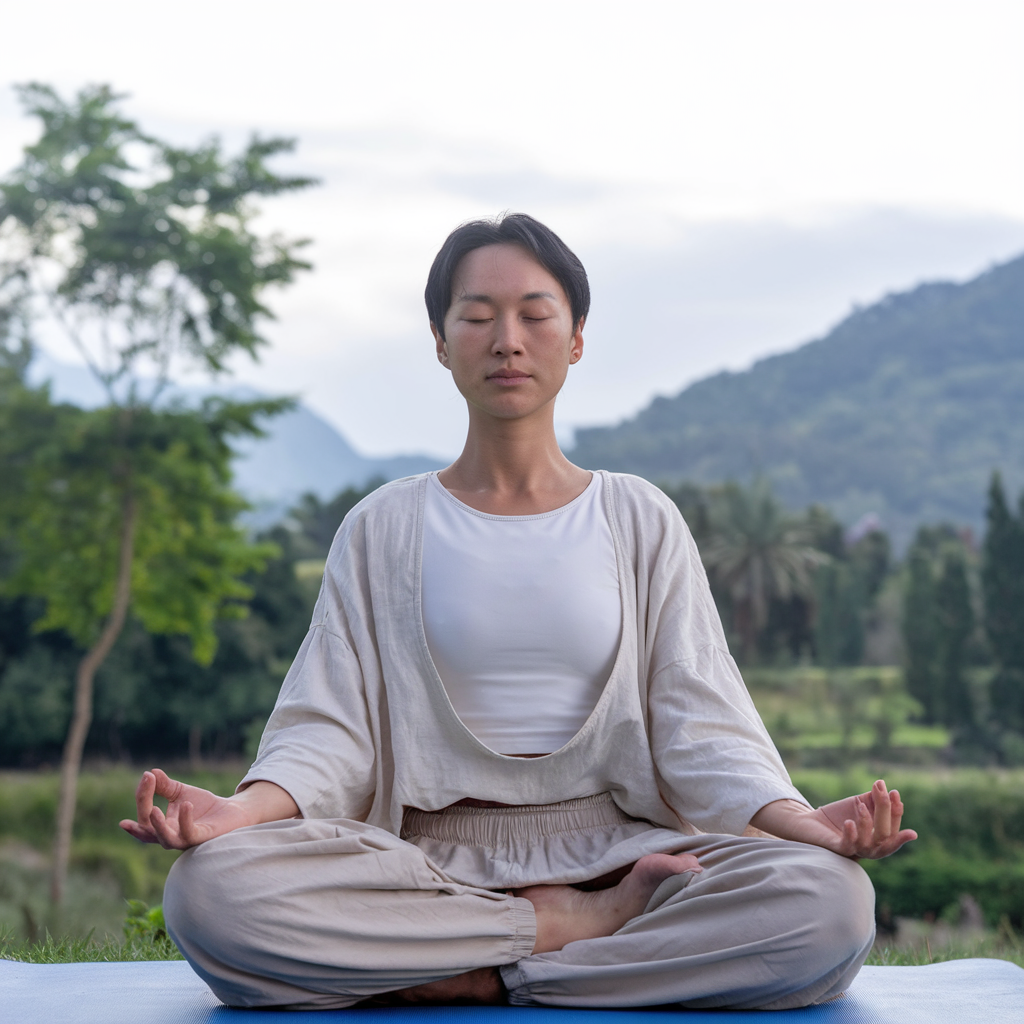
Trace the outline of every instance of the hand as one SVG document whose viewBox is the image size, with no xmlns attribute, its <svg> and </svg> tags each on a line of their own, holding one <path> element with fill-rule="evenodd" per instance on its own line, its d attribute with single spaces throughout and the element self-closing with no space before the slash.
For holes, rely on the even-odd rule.
<svg viewBox="0 0 1024 1024">
<path fill-rule="evenodd" d="M 137 821 L 126 819 L 119 823 L 121 828 L 142 842 L 159 844 L 166 849 L 183 850 L 238 828 L 255 823 L 243 802 L 217 796 L 209 791 L 170 779 L 161 769 L 144 772 L 136 791 Z M 169 800 L 166 816 L 153 802 L 155 794 Z"/>
<path fill-rule="evenodd" d="M 917 833 L 910 829 L 900 829 L 904 806 L 896 789 L 888 793 L 884 780 L 877 780 L 869 792 L 851 797 L 822 806 L 813 813 L 835 831 L 840 848 L 828 847 L 846 856 L 880 859 L 892 854 L 906 843 L 917 838 Z"/>
<path fill-rule="evenodd" d="M 899 828 L 904 809 L 897 790 L 888 793 L 884 781 L 878 780 L 870 792 L 843 799 L 814 810 L 790 800 L 775 801 L 762 808 L 752 819 L 751 824 L 777 837 L 817 845 L 847 857 L 877 859 L 890 855 L 907 842 L 917 838 L 917 833 L 912 830 Z"/>
</svg>

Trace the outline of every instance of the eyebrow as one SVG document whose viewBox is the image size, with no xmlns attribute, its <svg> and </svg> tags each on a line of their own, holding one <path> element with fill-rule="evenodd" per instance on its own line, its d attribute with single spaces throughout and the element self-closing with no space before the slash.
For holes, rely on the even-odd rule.
<svg viewBox="0 0 1024 1024">
<path fill-rule="evenodd" d="M 491 296 L 484 294 L 461 294 L 456 297 L 456 301 L 469 302 L 484 302 L 488 303 L 493 301 Z M 525 301 L 545 298 L 556 300 L 556 296 L 549 292 L 541 291 L 524 294 L 519 301 Z"/>
</svg>

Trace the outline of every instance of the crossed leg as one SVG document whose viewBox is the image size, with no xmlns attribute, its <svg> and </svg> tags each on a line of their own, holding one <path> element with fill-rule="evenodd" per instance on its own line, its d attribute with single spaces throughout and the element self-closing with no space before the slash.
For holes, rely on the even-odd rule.
<svg viewBox="0 0 1024 1024">
<path fill-rule="evenodd" d="M 507 1001 L 517 1005 L 630 1006 L 672 1003 L 688 1006 L 775 1007 L 807 1005 L 841 991 L 855 975 L 871 944 L 873 896 L 867 877 L 855 863 L 814 847 L 778 840 L 716 836 L 679 837 L 685 854 L 643 857 L 617 886 L 593 893 L 563 886 L 532 886 L 509 895 L 454 882 L 433 865 L 418 847 L 382 830 L 358 822 L 305 820 L 272 823 L 236 831 L 188 851 L 177 861 L 169 877 L 164 906 L 169 931 L 193 966 L 223 1001 L 238 1006 L 348 1007 L 381 994 L 401 992 L 405 1001 Z M 686 853 L 696 856 L 704 872 L 694 874 Z"/>
<path fill-rule="evenodd" d="M 657 889 L 669 876 L 702 870 L 693 854 L 651 854 L 641 858 L 617 884 L 593 891 L 585 891 L 569 885 L 539 885 L 513 890 L 514 895 L 527 899 L 534 907 L 537 936 L 533 954 L 559 951 L 570 942 L 610 936 L 633 918 L 641 915 Z M 498 967 L 484 967 L 445 979 L 384 994 L 366 1001 L 370 1005 L 435 1004 L 499 1004 L 507 1002 L 506 992 Z"/>
</svg>

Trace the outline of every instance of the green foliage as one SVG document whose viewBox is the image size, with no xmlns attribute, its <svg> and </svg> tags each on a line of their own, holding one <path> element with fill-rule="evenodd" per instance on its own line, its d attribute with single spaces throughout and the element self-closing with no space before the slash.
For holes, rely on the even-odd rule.
<svg viewBox="0 0 1024 1024">
<path fill-rule="evenodd" d="M 95 714 L 87 751 L 118 760 L 130 757 L 158 758 L 211 755 L 217 757 L 246 753 L 251 760 L 287 669 L 306 632 L 322 574 L 324 538 L 333 536 L 346 510 L 368 493 L 368 489 L 349 489 L 330 502 L 316 503 L 318 514 L 311 517 L 308 499 L 287 522 L 257 537 L 257 551 L 269 544 L 274 551 L 261 566 L 238 577 L 250 595 L 238 601 L 247 616 L 213 622 L 218 649 L 208 667 L 195 663 L 187 636 L 160 636 L 146 630 L 139 619 L 131 620 L 98 675 Z M 4 737 L 0 764 L 34 764 L 56 757 L 70 714 L 70 681 L 78 651 L 63 632 L 32 633 L 43 605 L 27 598 L 0 599 L 0 732 Z"/>
<path fill-rule="evenodd" d="M 30 293 L 46 299 L 46 310 L 57 317 L 113 395 L 116 384 L 127 379 L 129 405 L 137 402 L 137 381 L 130 380 L 141 362 L 149 363 L 162 383 L 173 358 L 180 355 L 212 371 L 223 371 L 225 358 L 236 349 L 252 354 L 266 341 L 258 332 L 257 319 L 271 314 L 260 298 L 267 285 L 290 283 L 296 271 L 309 266 L 294 255 L 300 243 L 261 238 L 250 230 L 252 196 L 269 196 L 308 186 L 311 179 L 276 175 L 266 166 L 266 159 L 293 148 L 292 140 L 254 138 L 239 156 L 226 159 L 216 139 L 189 149 L 156 140 L 117 110 L 118 95 L 105 85 L 84 88 L 72 102 L 62 99 L 50 86 L 34 83 L 18 89 L 25 111 L 42 122 L 42 137 L 26 149 L 22 164 L 0 185 L 0 223 L 14 231 L 22 252 L 18 265 Z"/>
<path fill-rule="evenodd" d="M 287 400 L 241 403 L 211 397 L 195 409 L 169 403 L 162 395 L 174 368 L 189 366 L 217 374 L 233 351 L 253 355 L 264 342 L 260 321 L 271 315 L 263 299 L 268 286 L 288 284 L 306 264 L 296 256 L 302 243 L 253 232 L 254 199 L 305 187 L 310 179 L 277 175 L 266 161 L 293 148 L 289 140 L 255 138 L 238 156 L 226 157 L 216 139 L 191 148 L 160 142 L 118 111 L 118 97 L 106 86 L 89 87 L 67 101 L 48 86 L 33 84 L 19 89 L 25 110 L 40 120 L 43 132 L 0 186 L 0 464 L 5 483 L 0 504 L 0 611 L 15 611 L 14 627 L 0 626 L 0 720 L 16 743 L 0 755 L 9 761 L 28 748 L 40 756 L 54 743 L 54 723 L 68 724 L 65 638 L 91 651 L 79 664 L 75 750 L 90 716 L 91 673 L 105 658 L 131 607 L 134 636 L 167 635 L 177 651 L 185 637 L 200 667 L 210 664 L 220 640 L 246 637 L 225 632 L 224 618 L 245 616 L 255 596 L 251 580 L 279 549 L 267 540 L 253 545 L 234 521 L 245 505 L 231 489 L 230 460 L 235 439 L 260 434 L 259 421 L 288 407 Z M 23 382 L 33 321 L 45 320 L 73 342 L 107 391 L 108 407 L 91 412 L 51 403 L 45 389 L 29 389 Z M 111 715 L 115 749 L 122 724 L 139 724 L 138 701 L 122 699 L 145 688 L 143 680 L 128 675 L 99 694 Z M 208 720 L 216 686 L 205 677 L 192 702 Z M 27 642 L 20 627 L 27 616 L 41 636 Z M 246 711 L 248 721 L 268 703 L 262 693 Z M 268 661 L 267 654 L 252 651 L 250 661 Z M 282 657 L 275 640 L 262 646 Z"/>
<path fill-rule="evenodd" d="M 63 629 L 84 647 L 92 642 L 112 606 L 125 493 L 131 493 L 138 525 L 135 534 L 132 588 L 134 611 L 150 632 L 189 635 L 199 660 L 208 663 L 215 650 L 214 620 L 238 610 L 250 591 L 237 577 L 263 564 L 276 550 L 269 545 L 251 545 L 234 520 L 246 504 L 230 488 L 231 437 L 258 432 L 255 417 L 277 408 L 274 403 L 239 404 L 210 399 L 198 410 L 111 409 L 74 412 L 67 433 L 37 454 L 24 495 L 24 514 L 12 532 L 17 551 L 14 570 L 6 585 L 7 593 L 37 596 L 46 602 L 46 612 L 35 624 L 37 630 Z"/>
<path fill-rule="evenodd" d="M 128 910 L 124 926 L 125 937 L 129 942 L 140 939 L 153 941 L 168 940 L 162 905 L 158 904 L 152 908 L 142 900 L 131 899 L 126 901 Z"/>
<path fill-rule="evenodd" d="M 830 554 L 832 560 L 819 567 L 815 579 L 815 614 L 814 635 L 816 660 L 824 666 L 858 665 L 864 656 L 867 619 L 890 569 L 890 546 L 888 536 L 875 528 L 851 544 L 845 543 L 840 525 L 821 509 L 813 508 L 808 512 L 811 525 L 816 520 L 833 527 L 824 537 L 819 527 L 816 546 Z"/>
<path fill-rule="evenodd" d="M 744 674 L 755 703 L 777 747 L 789 764 L 825 764 L 838 768 L 870 756 L 893 761 L 929 753 L 949 743 L 945 730 L 917 730 L 908 723 L 921 710 L 917 702 L 907 694 L 901 670 L 892 667 L 810 668 L 793 669 L 751 669 Z"/>
<path fill-rule="evenodd" d="M 972 579 L 976 574 L 975 560 L 959 533 L 950 526 L 920 527 L 908 553 L 904 596 L 903 633 L 908 689 L 921 703 L 926 721 L 942 724 L 956 730 L 961 741 L 971 743 L 980 721 L 969 678 L 971 664 L 976 664 L 982 655 L 974 607 Z"/>
<path fill-rule="evenodd" d="M 745 660 L 751 660 L 756 656 L 758 638 L 768 624 L 772 602 L 807 596 L 811 593 L 814 568 L 827 561 L 827 555 L 813 547 L 805 524 L 784 512 L 765 481 L 757 481 L 749 489 L 728 483 L 709 495 L 707 523 L 701 555 L 706 568 L 720 591 L 729 594 L 735 627 L 740 637 Z"/>
<path fill-rule="evenodd" d="M 1019 513 L 1015 517 L 1008 508 L 1000 475 L 994 474 L 990 485 L 987 514 L 988 526 L 984 547 L 982 574 L 985 629 L 998 669 L 992 685 L 992 708 L 998 719 L 1019 733 L 1024 731 L 1024 493 L 1021 493 Z"/>
<path fill-rule="evenodd" d="M 879 908 L 900 916 L 940 915 L 966 893 L 980 904 L 989 925 L 995 926 L 1005 915 L 1019 931 L 1024 921 L 1024 776 L 1019 772 L 993 773 L 962 769 L 949 773 L 885 773 L 891 787 L 898 788 L 907 810 L 903 824 L 918 831 L 921 838 L 891 857 L 880 861 L 862 862 L 875 884 Z M 793 771 L 793 781 L 814 805 L 824 804 L 853 792 L 866 792 L 876 777 L 862 769 L 846 773 Z"/>
<path fill-rule="evenodd" d="M 815 504 L 798 517 L 784 511 L 763 479 L 747 489 L 733 483 L 705 488 L 689 483 L 661 486 L 683 514 L 701 551 L 727 635 L 738 638 L 741 657 L 746 662 L 774 663 L 810 659 L 825 666 L 856 665 L 862 661 L 872 613 L 890 570 L 890 539 L 877 528 L 847 543 L 842 525 L 824 508 Z"/>
</svg>

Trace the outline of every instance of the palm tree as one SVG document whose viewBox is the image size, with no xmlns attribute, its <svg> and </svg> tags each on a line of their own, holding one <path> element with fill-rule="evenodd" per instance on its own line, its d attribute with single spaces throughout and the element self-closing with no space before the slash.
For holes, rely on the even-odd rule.
<svg viewBox="0 0 1024 1024">
<path fill-rule="evenodd" d="M 744 661 L 752 660 L 756 652 L 757 637 L 767 624 L 771 600 L 776 598 L 784 600 L 794 596 L 812 597 L 815 569 L 829 559 L 825 553 L 813 547 L 807 528 L 785 512 L 775 498 L 767 481 L 758 479 L 748 489 L 732 483 L 724 487 L 713 504 L 710 518 L 711 536 L 702 553 L 704 564 L 719 585 L 729 593 L 734 604 L 736 627 L 740 635 Z"/>
</svg>

